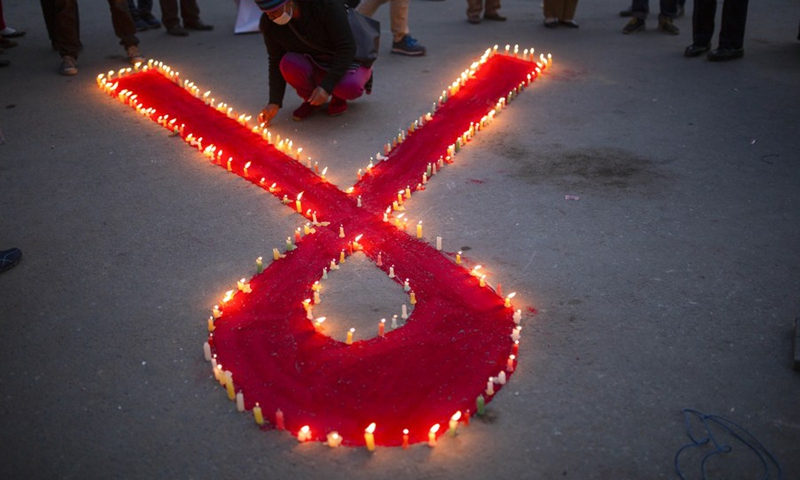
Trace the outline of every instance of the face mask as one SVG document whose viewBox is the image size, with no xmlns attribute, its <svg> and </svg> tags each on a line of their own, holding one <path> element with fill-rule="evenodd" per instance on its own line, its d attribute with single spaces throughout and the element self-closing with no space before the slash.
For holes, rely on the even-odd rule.
<svg viewBox="0 0 800 480">
<path fill-rule="evenodd" d="M 272 20 L 275 23 L 279 25 L 285 25 L 291 20 L 293 12 L 291 6 L 288 12 L 284 11 L 280 16 Z"/>
</svg>

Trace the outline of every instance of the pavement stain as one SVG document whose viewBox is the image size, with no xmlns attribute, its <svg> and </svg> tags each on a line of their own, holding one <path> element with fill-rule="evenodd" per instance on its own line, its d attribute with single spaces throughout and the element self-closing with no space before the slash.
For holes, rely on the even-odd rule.
<svg viewBox="0 0 800 480">
<path fill-rule="evenodd" d="M 650 158 L 636 155 L 624 150 L 613 148 L 561 149 L 535 154 L 529 154 L 519 147 L 499 148 L 499 153 L 513 162 L 516 168 L 508 175 L 532 184 L 548 184 L 560 186 L 568 189 L 597 190 L 623 190 L 641 193 L 661 191 L 660 184 L 670 177 L 661 171 Z"/>
</svg>

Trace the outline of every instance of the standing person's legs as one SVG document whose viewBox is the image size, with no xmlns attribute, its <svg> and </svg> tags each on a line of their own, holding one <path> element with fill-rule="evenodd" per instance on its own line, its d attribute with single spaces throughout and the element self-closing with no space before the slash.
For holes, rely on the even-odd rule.
<svg viewBox="0 0 800 480">
<path fill-rule="evenodd" d="M 563 11 L 561 19 L 567 21 L 574 20 L 575 14 L 577 7 L 578 0 L 565 0 L 564 2 Z"/>
<path fill-rule="evenodd" d="M 390 26 L 393 36 L 393 42 L 399 42 L 409 33 L 408 20 L 408 12 L 410 0 L 390 0 Z"/>
<path fill-rule="evenodd" d="M 642 20 L 646 19 L 649 13 L 649 0 L 633 0 L 632 5 L 632 17 Z"/>
<path fill-rule="evenodd" d="M 484 16 L 497 17 L 498 15 L 498 11 L 501 7 L 500 0 L 485 0 L 485 5 Z"/>
<path fill-rule="evenodd" d="M 378 8 L 390 0 L 363 0 L 358 5 L 356 9 L 358 12 L 369 17 L 373 17 Z"/>
<path fill-rule="evenodd" d="M 165 28 L 169 29 L 171 27 L 179 25 L 180 21 L 178 14 L 179 11 L 178 6 L 178 0 L 159 0 L 159 3 L 162 15 L 162 22 Z"/>
<path fill-rule="evenodd" d="M 139 39 L 135 36 L 136 29 L 134 21 L 130 13 L 127 0 L 108 0 L 111 13 L 113 27 L 116 35 L 120 40 L 120 44 L 125 47 L 136 46 L 139 44 Z"/>
<path fill-rule="evenodd" d="M 41 0 L 41 3 L 47 29 L 54 48 L 58 51 L 61 56 L 67 55 L 76 58 L 82 47 L 80 40 L 79 29 L 79 17 L 77 0 Z"/>
<path fill-rule="evenodd" d="M 742 49 L 745 31 L 748 4 L 748 0 L 725 0 L 723 4 L 721 26 L 719 38 L 719 48 L 724 49 Z"/>
<path fill-rule="evenodd" d="M 660 18 L 665 18 L 672 19 L 676 18 L 678 9 L 677 0 L 660 0 Z"/>
<path fill-rule="evenodd" d="M 543 5 L 543 13 L 546 19 L 558 19 L 563 11 L 565 0 L 544 0 Z"/>
<path fill-rule="evenodd" d="M 183 21 L 184 26 L 189 25 L 198 24 L 200 19 L 200 10 L 196 0 L 180 0 L 180 7 L 181 17 Z"/>
<path fill-rule="evenodd" d="M 483 10 L 483 0 L 467 0 L 467 8 L 466 12 L 467 18 L 471 21 L 478 21 L 474 23 L 480 22 L 480 17 Z"/>
<path fill-rule="evenodd" d="M 714 32 L 716 8 L 717 0 L 694 0 L 694 6 L 692 18 L 693 36 L 693 45 L 702 46 L 710 45 Z"/>
</svg>

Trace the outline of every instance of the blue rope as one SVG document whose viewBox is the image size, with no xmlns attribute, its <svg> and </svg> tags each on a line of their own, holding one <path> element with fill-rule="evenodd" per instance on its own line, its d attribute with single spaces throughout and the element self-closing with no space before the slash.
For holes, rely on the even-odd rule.
<svg viewBox="0 0 800 480">
<path fill-rule="evenodd" d="M 710 415 L 691 409 L 683 409 L 685 427 L 691 443 L 685 445 L 678 450 L 674 459 L 675 470 L 681 480 L 687 480 L 679 466 L 679 457 L 687 449 L 700 447 L 706 445 L 713 445 L 713 451 L 705 455 L 702 460 L 700 466 L 703 480 L 708 480 L 706 467 L 707 461 L 717 455 L 725 453 L 731 453 L 734 449 L 729 445 L 720 443 L 711 431 L 712 426 L 719 426 L 726 432 L 739 441 L 757 455 L 763 466 L 765 475 L 762 480 L 770 480 L 772 473 L 771 468 L 773 464 L 777 471 L 776 480 L 782 479 L 782 471 L 779 463 L 756 438 L 741 426 L 727 419 L 714 415 Z M 705 429 L 702 436 L 696 437 L 692 431 L 691 420 L 693 416 L 699 418 Z"/>
</svg>

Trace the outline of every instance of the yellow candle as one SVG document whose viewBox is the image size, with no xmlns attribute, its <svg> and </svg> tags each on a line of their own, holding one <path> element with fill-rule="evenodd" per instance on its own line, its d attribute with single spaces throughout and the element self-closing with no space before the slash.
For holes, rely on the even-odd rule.
<svg viewBox="0 0 800 480">
<path fill-rule="evenodd" d="M 300 429 L 300 430 L 297 435 L 297 440 L 302 443 L 307 441 L 311 439 L 311 433 L 310 428 L 307 424 Z"/>
<path fill-rule="evenodd" d="M 437 423 L 432 427 L 430 428 L 428 436 L 428 446 L 431 447 L 435 447 L 436 445 L 436 434 L 438 431 L 440 427 L 441 426 Z"/>
<path fill-rule="evenodd" d="M 299 193 L 296 200 L 296 209 L 297 213 L 302 213 L 302 208 L 301 199 L 304 192 Z"/>
<path fill-rule="evenodd" d="M 234 400 L 236 395 L 232 378 L 232 373 L 229 371 L 225 371 L 224 375 L 225 377 L 225 385 L 227 393 L 229 400 Z"/>
<path fill-rule="evenodd" d="M 460 420 L 462 414 L 461 411 L 457 411 L 451 418 L 449 422 L 449 435 L 451 436 L 455 436 L 459 420 Z"/>
<path fill-rule="evenodd" d="M 213 316 L 210 316 L 208 319 L 208 330 L 209 332 L 213 332 L 215 328 Z M 206 345 L 208 345 L 207 342 Z"/>
<path fill-rule="evenodd" d="M 345 252 L 343 249 L 340 253 L 340 258 L 339 263 L 345 263 Z"/>
<path fill-rule="evenodd" d="M 273 256 L 274 260 L 279 260 L 281 257 L 280 253 L 277 248 L 273 248 Z"/>
<path fill-rule="evenodd" d="M 417 302 L 415 292 L 411 291 L 410 294 L 410 303 L 411 305 L 415 305 Z"/>
<path fill-rule="evenodd" d="M 340 225 L 339 232 L 339 236 L 340 238 L 344 238 L 345 236 L 344 230 L 342 225 Z"/>
<path fill-rule="evenodd" d="M 417 238 L 422 238 L 422 222 L 420 221 L 417 226 L 416 230 L 416 234 Z"/>
<path fill-rule="evenodd" d="M 334 448 L 338 447 L 342 442 L 343 438 L 335 431 L 331 432 L 327 435 L 327 443 L 329 447 Z"/>
<path fill-rule="evenodd" d="M 371 452 L 375 450 L 375 445 L 374 432 L 376 425 L 373 421 L 365 430 L 364 436 L 367 449 Z"/>
<path fill-rule="evenodd" d="M 353 337 L 355 329 L 353 328 L 352 328 L 348 331 L 347 335 L 346 342 L 347 345 L 351 345 L 353 342 Z"/>
<path fill-rule="evenodd" d="M 511 300 L 516 294 L 516 292 L 513 292 L 511 293 L 505 297 L 504 306 L 506 308 L 510 308 L 511 306 Z"/>
<path fill-rule="evenodd" d="M 456 264 L 459 265 L 461 264 L 461 255 L 462 251 L 458 251 L 456 255 Z"/>
<path fill-rule="evenodd" d="M 253 411 L 254 419 L 256 423 L 261 427 L 264 423 L 263 413 L 261 408 L 260 407 L 258 402 L 254 405 Z"/>
<path fill-rule="evenodd" d="M 485 280 L 485 276 L 487 275 L 481 275 L 479 283 L 480 287 L 485 287 L 486 285 Z"/>
</svg>

